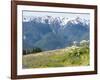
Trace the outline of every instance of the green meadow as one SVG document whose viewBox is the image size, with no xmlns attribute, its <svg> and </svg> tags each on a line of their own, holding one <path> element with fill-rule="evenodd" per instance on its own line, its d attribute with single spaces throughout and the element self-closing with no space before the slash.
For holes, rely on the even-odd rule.
<svg viewBox="0 0 100 80">
<path fill-rule="evenodd" d="M 89 47 L 85 45 L 79 46 L 77 46 L 73 45 L 73 46 L 62 49 L 58 49 L 54 50 L 41 52 L 37 53 L 27 54 L 29 55 L 23 55 L 22 60 L 23 58 L 22 62 L 23 64 L 23 68 L 41 68 L 56 67 L 61 67 L 76 66 L 88 66 L 90 62 L 89 63 L 90 58 L 89 53 Z"/>
</svg>

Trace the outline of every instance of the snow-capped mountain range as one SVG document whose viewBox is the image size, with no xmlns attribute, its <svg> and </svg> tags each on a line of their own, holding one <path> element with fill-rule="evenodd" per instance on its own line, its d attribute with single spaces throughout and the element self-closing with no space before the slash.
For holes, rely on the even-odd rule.
<svg viewBox="0 0 100 80">
<path fill-rule="evenodd" d="M 30 16 L 24 16 L 23 18 L 23 22 L 28 22 L 32 21 L 40 23 L 48 23 L 49 24 L 57 22 L 62 26 L 67 24 L 68 23 L 76 24 L 81 23 L 84 25 L 89 25 L 90 24 L 90 20 L 88 19 L 78 17 L 74 17 L 70 19 L 71 18 L 61 17 L 54 17 L 50 16 L 38 17 L 34 16 L 36 17 Z"/>
<path fill-rule="evenodd" d="M 22 27 L 23 33 L 23 49 L 31 49 L 35 47 L 38 47 L 42 49 L 43 50 L 51 50 L 67 47 L 72 45 L 73 41 L 77 41 L 80 42 L 82 40 L 89 40 L 89 34 L 90 24 L 90 20 L 85 19 L 87 18 L 74 17 L 76 18 L 72 17 L 74 18 L 59 17 L 45 16 L 39 17 L 35 16 L 35 17 L 30 16 L 26 17 L 27 16 L 23 17 L 23 29 Z"/>
</svg>

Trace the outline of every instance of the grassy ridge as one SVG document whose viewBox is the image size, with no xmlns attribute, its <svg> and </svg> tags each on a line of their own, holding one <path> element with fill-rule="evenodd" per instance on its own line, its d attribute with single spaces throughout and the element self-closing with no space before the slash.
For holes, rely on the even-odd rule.
<svg viewBox="0 0 100 80">
<path fill-rule="evenodd" d="M 85 66 L 89 65 L 89 48 L 87 47 L 83 47 L 79 46 L 81 47 L 75 46 L 71 46 L 73 47 L 67 47 L 69 48 L 55 50 L 42 52 L 35 54 L 24 55 L 22 59 L 24 60 L 22 60 L 23 62 L 23 68 L 39 68 L 54 67 L 59 67 L 74 66 Z"/>
</svg>

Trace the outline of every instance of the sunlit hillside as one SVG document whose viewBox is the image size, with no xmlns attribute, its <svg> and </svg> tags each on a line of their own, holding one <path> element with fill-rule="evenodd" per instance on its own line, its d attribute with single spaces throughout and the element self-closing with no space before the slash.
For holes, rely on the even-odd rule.
<svg viewBox="0 0 100 80">
<path fill-rule="evenodd" d="M 89 64 L 89 45 L 88 47 L 86 43 L 81 43 L 81 45 L 79 46 L 73 45 L 73 46 L 62 49 L 58 49 L 49 51 L 40 52 L 35 54 L 36 53 L 31 54 L 33 53 L 27 55 L 23 55 L 23 68 L 39 68 L 54 67 L 60 67 L 75 66 L 88 66 Z"/>
</svg>

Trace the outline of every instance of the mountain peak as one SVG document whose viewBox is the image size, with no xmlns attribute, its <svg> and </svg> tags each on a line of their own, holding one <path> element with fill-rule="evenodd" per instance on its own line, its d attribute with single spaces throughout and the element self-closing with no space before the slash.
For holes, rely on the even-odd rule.
<svg viewBox="0 0 100 80">
<path fill-rule="evenodd" d="M 84 25 L 89 25 L 90 22 L 91 21 L 84 18 L 81 18 L 77 16 L 78 17 L 74 18 L 71 19 L 67 17 L 54 17 L 47 15 L 45 16 L 41 17 L 33 16 L 35 17 L 30 16 L 26 16 L 23 18 L 23 22 L 28 22 L 32 21 L 40 23 L 48 23 L 46 24 L 58 23 L 62 26 L 66 25 L 68 23 L 75 24 L 82 23 Z"/>
</svg>

